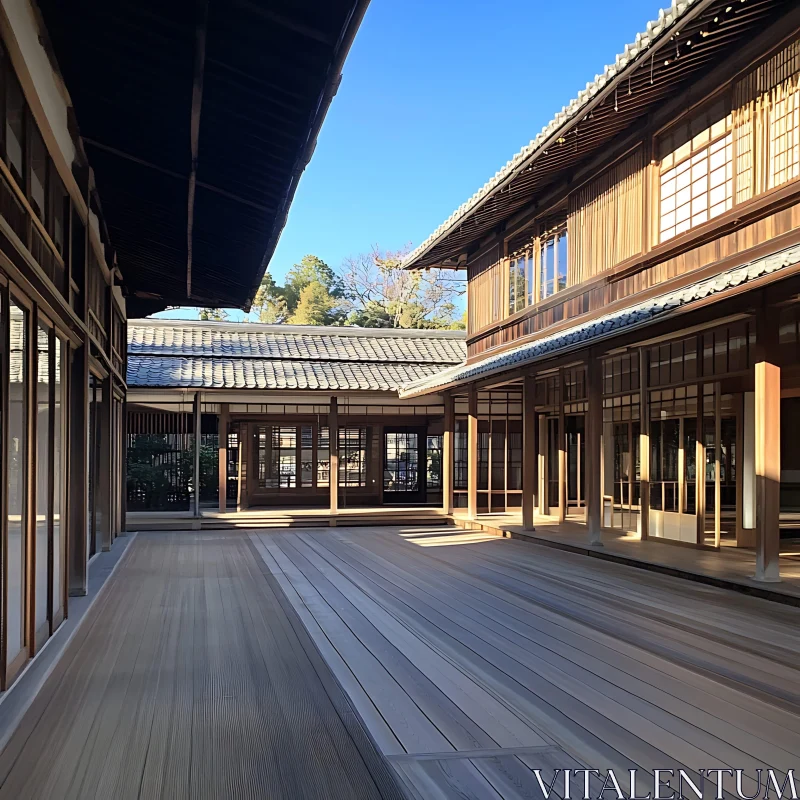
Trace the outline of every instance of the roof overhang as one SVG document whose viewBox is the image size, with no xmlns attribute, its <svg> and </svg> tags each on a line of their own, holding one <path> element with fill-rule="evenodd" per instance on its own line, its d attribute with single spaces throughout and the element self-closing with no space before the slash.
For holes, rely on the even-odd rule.
<svg viewBox="0 0 800 800">
<path fill-rule="evenodd" d="M 562 183 L 571 183 L 577 165 L 610 146 L 631 127 L 674 96 L 677 91 L 709 72 L 743 43 L 747 43 L 788 11 L 794 15 L 797 26 L 800 9 L 790 0 L 674 0 L 619 56 L 544 127 L 540 133 L 402 261 L 405 268 L 462 268 L 494 239 L 507 235 L 507 229 L 536 210 L 536 202 Z"/>
<path fill-rule="evenodd" d="M 166 3 L 155 0 L 80 1 L 38 0 L 52 50 L 74 105 L 77 129 L 95 180 L 110 240 L 123 275 L 131 316 L 145 315 L 170 305 L 249 307 L 284 226 L 300 176 L 313 153 L 317 135 L 340 81 L 342 66 L 369 0 L 182 0 Z"/>
</svg>

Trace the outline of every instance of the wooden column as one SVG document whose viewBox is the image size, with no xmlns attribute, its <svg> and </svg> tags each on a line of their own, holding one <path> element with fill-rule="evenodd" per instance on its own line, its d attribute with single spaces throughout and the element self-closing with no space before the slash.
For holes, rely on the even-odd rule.
<svg viewBox="0 0 800 800">
<path fill-rule="evenodd" d="M 467 509 L 469 518 L 474 520 L 477 516 L 478 448 L 478 395 L 476 389 L 473 385 L 469 387 L 468 400 L 467 451 L 468 485 L 468 502 Z"/>
<path fill-rule="evenodd" d="M 588 398 L 586 453 L 586 484 L 585 488 L 586 514 L 589 542 L 591 546 L 601 547 L 602 513 L 602 494 L 601 479 L 603 418 L 602 397 L 602 361 L 599 354 L 591 354 L 587 364 L 587 394 Z"/>
<path fill-rule="evenodd" d="M 338 486 L 339 472 L 338 401 L 337 397 L 333 396 L 330 401 L 330 408 L 328 417 L 329 439 L 329 458 L 330 462 L 329 473 L 329 512 L 332 517 L 336 515 L 338 511 Z"/>
<path fill-rule="evenodd" d="M 243 421 L 239 426 L 238 471 L 238 485 L 237 510 L 243 510 L 249 507 L 249 496 L 247 483 L 248 479 L 248 457 L 250 446 L 250 425 Z"/>
<path fill-rule="evenodd" d="M 225 512 L 227 507 L 227 472 L 228 450 L 228 431 L 230 419 L 229 408 L 229 404 L 223 403 L 220 408 L 220 413 L 218 421 L 218 507 L 220 512 Z"/>
<path fill-rule="evenodd" d="M 538 499 L 538 512 L 541 516 L 549 514 L 548 471 L 548 421 L 545 414 L 539 414 L 538 419 L 538 449 L 537 453 L 538 463 L 538 490 L 539 494 Z"/>
<path fill-rule="evenodd" d="M 454 459 L 454 429 L 455 425 L 454 404 L 454 396 L 448 392 L 443 395 L 444 405 L 444 423 L 442 457 L 442 510 L 445 515 L 451 515 L 453 511 Z"/>
<path fill-rule="evenodd" d="M 97 406 L 99 437 L 99 462 L 97 472 L 97 483 L 95 497 L 99 520 L 97 551 L 110 551 L 113 537 L 112 532 L 113 527 L 111 494 L 112 490 L 113 459 L 112 450 L 112 420 L 113 382 L 110 375 L 100 382 L 100 402 Z"/>
<path fill-rule="evenodd" d="M 89 419 L 88 409 L 89 345 L 85 344 L 72 352 L 72 356 L 69 374 L 69 401 L 68 428 L 69 442 L 68 461 L 69 524 L 67 542 L 69 596 L 81 596 L 87 593 L 87 527 L 89 523 L 87 516 L 88 473 L 90 461 L 87 443 Z"/>
<path fill-rule="evenodd" d="M 194 396 L 193 407 L 194 435 L 193 490 L 193 513 L 195 517 L 200 517 L 200 485 L 201 481 L 200 468 L 201 423 L 202 419 L 201 404 L 201 392 L 197 391 Z"/>
<path fill-rule="evenodd" d="M 715 540 L 715 547 L 719 547 L 721 538 L 721 443 L 721 418 L 722 414 L 721 405 L 721 390 L 720 381 L 715 382 L 714 406 L 715 412 L 715 510 L 714 514 L 715 524 L 714 532 Z"/>
<path fill-rule="evenodd" d="M 535 376 L 528 375 L 524 377 L 523 390 L 523 410 L 522 491 L 522 525 L 527 530 L 534 530 L 534 512 L 536 488 L 536 461 L 537 457 L 536 438 L 537 421 L 535 407 Z"/>
<path fill-rule="evenodd" d="M 696 424 L 697 428 L 696 445 L 696 530 L 696 543 L 699 547 L 705 543 L 706 501 L 706 477 L 704 423 L 704 383 L 697 383 L 697 405 Z M 699 354 L 703 350 L 698 350 Z"/>
<path fill-rule="evenodd" d="M 756 563 L 755 580 L 767 582 L 780 582 L 779 558 L 780 540 L 780 476 L 781 464 L 780 441 L 780 368 L 776 362 L 779 348 L 777 310 L 762 306 L 758 312 L 756 322 L 757 338 L 755 372 L 755 457 L 756 479 Z"/>
<path fill-rule="evenodd" d="M 645 348 L 641 348 L 639 352 L 640 435 L 639 440 L 640 472 L 640 540 L 647 540 L 649 535 L 650 479 L 650 458 L 651 454 L 650 445 L 649 368 L 648 354 Z M 631 471 L 635 467 L 632 460 Z"/>
<path fill-rule="evenodd" d="M 558 523 L 564 522 L 566 518 L 567 506 L 567 440 L 565 418 L 565 400 L 566 388 L 563 367 L 559 372 L 560 392 L 558 449 L 559 447 L 558 462 Z"/>
</svg>

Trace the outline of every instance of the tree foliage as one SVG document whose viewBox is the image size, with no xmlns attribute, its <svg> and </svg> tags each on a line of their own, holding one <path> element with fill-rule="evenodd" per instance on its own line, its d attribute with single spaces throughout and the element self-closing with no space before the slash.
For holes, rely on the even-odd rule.
<svg viewBox="0 0 800 800">
<path fill-rule="evenodd" d="M 346 312 L 340 281 L 330 266 L 315 255 L 306 255 L 287 272 L 285 286 L 279 286 L 270 274 L 266 272 L 252 307 L 260 322 L 274 324 L 288 322 L 295 324 L 322 325 L 337 325 L 343 322 Z"/>
<path fill-rule="evenodd" d="M 228 313 L 224 309 L 212 308 L 201 308 L 199 314 L 199 319 L 206 321 L 215 321 L 220 322 L 228 320 Z"/>
<path fill-rule="evenodd" d="M 454 279 L 449 271 L 438 270 L 414 271 L 404 270 L 401 265 L 410 248 L 397 251 L 385 251 L 373 246 L 372 251 L 347 258 L 343 264 L 341 278 L 343 293 L 353 306 L 347 320 L 349 324 L 371 327 L 412 328 L 463 328 L 463 323 L 458 317 L 455 301 L 464 291 L 463 282 Z"/>
</svg>

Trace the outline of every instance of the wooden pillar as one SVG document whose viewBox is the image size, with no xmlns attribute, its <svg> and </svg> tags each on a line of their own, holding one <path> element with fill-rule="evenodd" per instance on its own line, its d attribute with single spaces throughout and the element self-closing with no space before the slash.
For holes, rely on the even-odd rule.
<svg viewBox="0 0 800 800">
<path fill-rule="evenodd" d="M 536 486 L 536 461 L 537 457 L 536 438 L 537 423 L 535 407 L 535 376 L 528 375 L 524 377 L 523 390 L 523 410 L 522 491 L 522 525 L 527 530 L 534 530 L 534 513 Z"/>
<path fill-rule="evenodd" d="M 97 406 L 99 436 L 99 461 L 97 471 L 97 484 L 95 496 L 99 522 L 97 547 L 98 551 L 109 551 L 112 543 L 112 530 L 113 526 L 111 497 L 112 491 L 112 484 L 111 477 L 113 473 L 112 454 L 112 419 L 113 385 L 111 375 L 100 381 L 100 401 Z"/>
<path fill-rule="evenodd" d="M 250 446 L 250 425 L 245 422 L 241 422 L 239 426 L 238 471 L 238 487 L 237 510 L 243 510 L 249 507 L 249 496 L 247 483 L 248 479 L 248 457 Z"/>
<path fill-rule="evenodd" d="M 194 396 L 193 407 L 194 435 L 193 470 L 193 513 L 195 517 L 200 517 L 200 485 L 201 481 L 200 466 L 200 450 L 202 430 L 201 426 L 202 416 L 202 404 L 201 392 L 197 391 Z"/>
<path fill-rule="evenodd" d="M 89 418 L 88 409 L 89 345 L 85 344 L 72 352 L 69 380 L 69 417 L 68 421 L 69 449 L 68 489 L 69 495 L 69 521 L 67 545 L 69 596 L 85 596 L 87 589 L 87 507 L 88 475 L 89 466 L 88 433 Z"/>
<path fill-rule="evenodd" d="M 478 450 L 478 396 L 476 388 L 473 384 L 469 387 L 468 400 L 467 451 L 468 485 L 468 502 L 467 509 L 469 518 L 474 520 L 477 516 Z"/>
<path fill-rule="evenodd" d="M 602 360 L 598 354 L 591 354 L 587 366 L 587 394 L 588 398 L 586 454 L 586 514 L 589 542 L 591 546 L 601 547 L 602 511 L 602 495 L 601 478 L 603 417 L 602 398 Z"/>
<path fill-rule="evenodd" d="M 454 408 L 455 402 L 452 394 L 448 392 L 443 395 L 444 405 L 444 423 L 442 457 L 442 510 L 445 515 L 451 515 L 453 511 L 454 459 L 454 433 L 455 421 Z"/>
<path fill-rule="evenodd" d="M 715 384 L 714 402 L 715 424 L 715 508 L 714 515 L 715 525 L 714 529 L 715 543 L 715 547 L 719 547 L 721 538 L 721 443 L 721 386 L 719 380 Z"/>
<path fill-rule="evenodd" d="M 338 401 L 337 397 L 333 396 L 330 401 L 330 407 L 328 419 L 329 437 L 329 458 L 330 462 L 329 473 L 329 512 L 332 517 L 336 515 L 338 511 L 338 488 L 339 470 Z"/>
<path fill-rule="evenodd" d="M 780 582 L 779 558 L 780 540 L 780 474 L 781 464 L 780 441 L 780 366 L 776 363 L 778 354 L 778 312 L 764 305 L 758 311 L 756 323 L 757 338 L 755 372 L 755 457 L 756 479 L 756 563 L 755 580 L 767 582 Z"/>
<path fill-rule="evenodd" d="M 650 459 L 651 455 L 650 442 L 649 369 L 649 362 L 646 348 L 641 348 L 639 352 L 640 435 L 639 440 L 640 472 L 640 517 L 639 528 L 641 540 L 647 540 L 649 536 L 650 480 Z M 633 460 L 630 468 L 633 469 Z"/>
<path fill-rule="evenodd" d="M 538 414 L 538 448 L 537 452 L 538 464 L 538 512 L 541 516 L 549 514 L 548 485 L 548 422 L 546 414 Z"/>
<path fill-rule="evenodd" d="M 558 462 L 558 523 L 565 522 L 567 509 L 567 440 L 565 418 L 565 400 L 566 388 L 563 367 L 559 372 L 560 391 L 558 449 L 559 447 Z"/>
<path fill-rule="evenodd" d="M 697 403 L 696 424 L 697 428 L 696 445 L 696 492 L 696 543 L 699 547 L 705 543 L 706 503 L 706 460 L 704 426 L 704 383 L 697 383 Z"/>
<path fill-rule="evenodd" d="M 223 403 L 220 408 L 220 413 L 218 421 L 218 507 L 220 512 L 225 512 L 227 507 L 227 472 L 228 450 L 228 431 L 230 418 L 229 409 L 229 404 Z"/>
</svg>

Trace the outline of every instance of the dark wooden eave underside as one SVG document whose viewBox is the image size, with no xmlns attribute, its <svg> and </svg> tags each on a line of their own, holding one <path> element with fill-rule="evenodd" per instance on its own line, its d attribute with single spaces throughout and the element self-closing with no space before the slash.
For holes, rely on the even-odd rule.
<svg viewBox="0 0 800 800">
<path fill-rule="evenodd" d="M 51 48 L 71 96 L 83 144 L 95 177 L 109 236 L 125 281 L 130 314 L 137 317 L 174 304 L 248 307 L 276 245 L 299 177 L 312 153 L 318 131 L 338 83 L 342 63 L 369 0 L 224 0 L 161 2 L 154 0 L 79 1 L 39 0 Z M 197 124 L 198 77 L 203 90 L 197 145 L 196 178 L 193 182 L 192 117 Z M 198 41 L 205 41 L 205 58 L 197 59 Z M 191 298 L 187 290 L 187 265 L 191 266 Z"/>
</svg>

